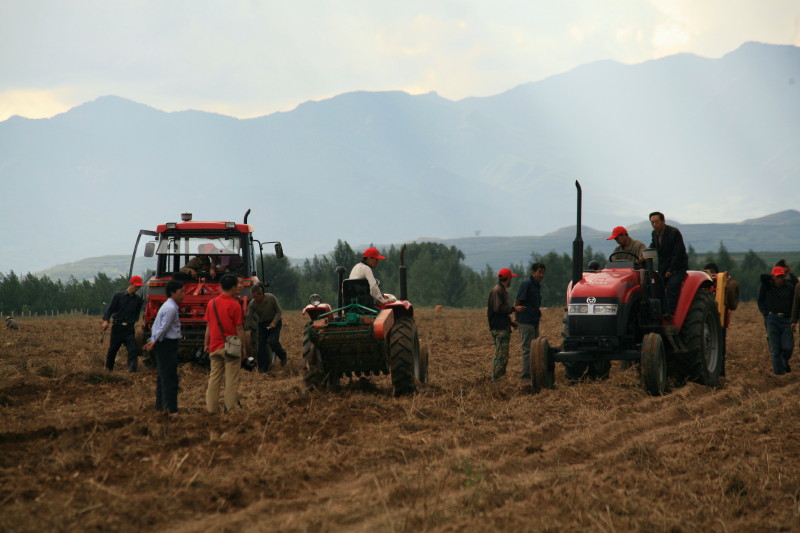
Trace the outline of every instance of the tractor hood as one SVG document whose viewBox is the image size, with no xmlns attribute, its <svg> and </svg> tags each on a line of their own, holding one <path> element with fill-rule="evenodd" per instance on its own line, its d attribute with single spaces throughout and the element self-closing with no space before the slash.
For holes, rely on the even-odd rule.
<svg viewBox="0 0 800 533">
<path fill-rule="evenodd" d="M 584 272 L 582 278 L 573 288 L 571 284 L 568 293 L 568 302 L 574 302 L 576 298 L 583 301 L 590 297 L 601 299 L 616 298 L 618 302 L 623 303 L 628 301 L 631 294 L 642 290 L 641 272 L 630 268 L 622 268 L 618 269 L 607 269 L 597 272 Z"/>
</svg>

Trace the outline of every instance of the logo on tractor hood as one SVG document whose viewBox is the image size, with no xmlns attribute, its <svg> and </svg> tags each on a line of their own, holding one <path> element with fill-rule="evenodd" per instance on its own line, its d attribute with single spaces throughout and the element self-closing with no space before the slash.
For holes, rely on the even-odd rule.
<svg viewBox="0 0 800 533">
<path fill-rule="evenodd" d="M 588 297 L 586 301 L 587 301 L 588 304 L 592 304 L 596 303 L 596 298 L 594 297 Z"/>
</svg>

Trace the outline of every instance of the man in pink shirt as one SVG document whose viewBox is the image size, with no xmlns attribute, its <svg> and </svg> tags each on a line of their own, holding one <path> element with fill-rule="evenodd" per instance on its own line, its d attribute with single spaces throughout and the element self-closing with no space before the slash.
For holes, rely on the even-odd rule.
<svg viewBox="0 0 800 533">
<path fill-rule="evenodd" d="M 224 380 L 224 404 L 226 410 L 231 410 L 239 404 L 239 398 L 238 391 L 240 380 L 239 372 L 242 359 L 246 357 L 246 348 L 243 342 L 241 348 L 241 356 L 231 357 L 225 353 L 225 341 L 226 337 L 235 335 L 244 339 L 242 307 L 234 296 L 238 279 L 234 275 L 226 274 L 220 279 L 221 294 L 208 303 L 204 319 L 208 322 L 205 333 L 204 348 L 209 354 L 211 368 L 206 398 L 208 412 L 215 413 L 219 411 L 219 392 Z"/>
</svg>

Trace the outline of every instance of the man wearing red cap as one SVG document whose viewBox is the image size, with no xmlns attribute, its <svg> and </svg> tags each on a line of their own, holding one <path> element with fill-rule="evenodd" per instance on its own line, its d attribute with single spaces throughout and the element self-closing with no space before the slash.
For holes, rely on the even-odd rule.
<svg viewBox="0 0 800 533">
<path fill-rule="evenodd" d="M 379 260 L 385 259 L 376 248 L 370 247 L 363 252 L 362 261 L 354 266 L 349 274 L 348 279 L 367 279 L 369 283 L 370 293 L 374 300 L 381 304 L 395 302 L 397 298 L 388 294 L 384 295 L 380 289 L 372 271 L 378 266 Z"/>
<path fill-rule="evenodd" d="M 758 307 L 765 319 L 772 362 L 773 370 L 776 375 L 782 375 L 790 371 L 789 360 L 792 354 L 793 346 L 793 334 L 791 322 L 792 306 L 794 295 L 794 289 L 786 281 L 785 276 L 786 272 L 783 267 L 777 266 L 771 270 L 771 275 L 767 280 L 763 280 L 758 294 Z"/>
<path fill-rule="evenodd" d="M 109 320 L 113 318 L 113 325 L 111 330 L 109 347 L 106 358 L 105 367 L 109 372 L 113 370 L 117 353 L 124 343 L 128 353 L 128 370 L 136 373 L 138 365 L 139 348 L 135 338 L 135 324 L 139 317 L 143 306 L 143 299 L 135 293 L 143 283 L 141 276 L 131 276 L 126 290 L 116 293 L 104 314 L 102 326 L 103 332 L 109 327 Z"/>
<path fill-rule="evenodd" d="M 487 315 L 490 332 L 494 340 L 495 352 L 493 363 L 492 378 L 493 382 L 505 375 L 509 354 L 509 348 L 511 332 L 511 327 L 519 326 L 510 316 L 514 311 L 521 312 L 527 308 L 521 305 L 511 306 L 508 291 L 512 278 L 517 276 L 508 268 L 503 268 L 498 271 L 498 282 L 493 288 L 488 298 Z"/>
<path fill-rule="evenodd" d="M 643 252 L 646 247 L 645 244 L 630 237 L 625 227 L 617 226 L 612 231 L 611 236 L 606 240 L 614 240 L 618 245 L 613 251 L 610 256 L 615 260 L 624 260 L 633 261 L 635 256 L 635 260 L 640 261 L 643 259 Z M 621 251 L 628 252 L 634 255 L 624 254 L 620 254 L 614 258 L 614 254 Z"/>
</svg>

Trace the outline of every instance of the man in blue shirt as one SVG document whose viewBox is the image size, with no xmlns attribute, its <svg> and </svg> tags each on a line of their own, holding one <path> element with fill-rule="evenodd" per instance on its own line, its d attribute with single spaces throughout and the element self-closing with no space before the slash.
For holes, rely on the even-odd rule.
<svg viewBox="0 0 800 533">
<path fill-rule="evenodd" d="M 524 310 L 517 313 L 517 318 L 521 337 L 522 359 L 522 380 L 530 379 L 530 350 L 532 341 L 539 337 L 539 323 L 541 316 L 540 306 L 542 298 L 540 284 L 545 274 L 546 268 L 542 262 L 534 262 L 531 266 L 531 273 L 528 279 L 524 280 L 520 285 L 514 307 L 523 306 Z"/>
<path fill-rule="evenodd" d="M 156 316 L 149 341 L 144 347 L 148 351 L 155 349 L 155 356 L 158 372 L 156 390 L 156 410 L 176 413 L 178 409 L 177 405 L 178 385 L 178 343 L 181 336 L 181 330 L 179 314 L 179 305 L 184 296 L 183 282 L 172 280 L 166 284 L 167 300 L 160 308 Z"/>
</svg>

